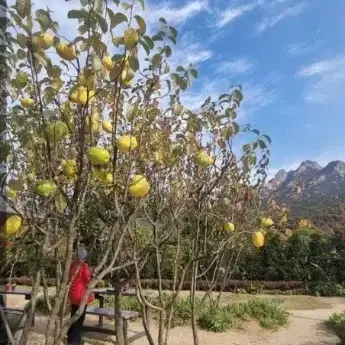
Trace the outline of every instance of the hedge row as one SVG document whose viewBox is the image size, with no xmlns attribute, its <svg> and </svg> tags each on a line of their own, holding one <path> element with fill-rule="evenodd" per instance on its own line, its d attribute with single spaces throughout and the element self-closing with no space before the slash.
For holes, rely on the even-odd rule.
<svg viewBox="0 0 345 345">
<path fill-rule="evenodd" d="M 280 291 L 301 290 L 305 288 L 303 282 L 297 281 L 260 281 L 238 280 L 231 280 L 225 285 L 224 291 L 230 291 L 228 292 L 244 290 L 248 292 L 253 292 L 258 291 L 258 292 L 275 290 L 276 291 Z M 145 279 L 141 281 L 142 288 L 155 290 L 158 289 L 158 280 L 154 279 Z M 27 277 L 15 277 L 11 280 L 19 285 L 32 286 L 32 279 Z M 204 291 L 210 287 L 210 283 L 206 281 L 197 281 L 197 290 Z M 162 280 L 162 286 L 164 290 L 172 290 L 173 286 L 173 280 Z M 188 290 L 191 288 L 191 282 L 187 281 L 183 285 L 182 290 Z M 55 279 L 47 279 L 47 286 L 55 286 Z M 221 288 L 221 283 L 218 283 L 213 289 L 218 292 Z M 2 285 L 6 283 L 7 279 L 0 278 L 0 284 Z"/>
<path fill-rule="evenodd" d="M 258 291 L 258 292 L 274 290 L 284 291 L 295 290 L 301 290 L 305 288 L 303 282 L 299 281 L 260 281 L 238 280 L 229 280 L 222 291 L 231 292 L 240 290 L 244 290 L 248 292 L 253 292 Z M 141 284 L 143 288 L 147 289 L 151 289 L 155 290 L 158 289 L 158 280 L 150 279 L 141 280 Z M 210 286 L 210 282 L 204 281 L 198 281 L 197 284 L 196 289 L 200 291 L 208 290 Z M 162 288 L 165 290 L 172 290 L 173 286 L 173 280 L 162 280 Z M 182 290 L 189 290 L 191 287 L 191 282 L 187 281 L 183 284 Z M 214 291 L 220 291 L 222 283 L 217 283 L 214 288 Z"/>
</svg>

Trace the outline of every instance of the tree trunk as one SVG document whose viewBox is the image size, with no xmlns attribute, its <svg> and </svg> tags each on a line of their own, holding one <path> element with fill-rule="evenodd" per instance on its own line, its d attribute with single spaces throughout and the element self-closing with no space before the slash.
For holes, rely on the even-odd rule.
<svg viewBox="0 0 345 345">
<path fill-rule="evenodd" d="M 123 320 L 121 317 L 121 284 L 117 273 L 115 273 L 113 283 L 115 291 L 115 301 L 114 305 L 115 311 L 115 329 L 116 335 L 117 345 L 125 345 L 125 340 L 123 330 Z"/>
<path fill-rule="evenodd" d="M 193 264 L 192 275 L 191 297 L 191 303 L 192 321 L 193 341 L 194 345 L 199 345 L 199 340 L 197 324 L 197 318 L 195 304 L 196 281 L 197 275 L 197 271 L 198 265 L 196 260 Z"/>
</svg>

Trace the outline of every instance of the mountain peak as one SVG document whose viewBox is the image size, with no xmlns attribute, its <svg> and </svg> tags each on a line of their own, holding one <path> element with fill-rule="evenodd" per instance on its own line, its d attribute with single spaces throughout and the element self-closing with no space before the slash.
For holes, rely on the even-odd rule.
<svg viewBox="0 0 345 345">
<path fill-rule="evenodd" d="M 323 167 L 316 162 L 317 161 L 306 160 L 305 161 L 304 160 L 296 171 L 302 168 L 302 169 L 306 169 L 311 168 L 317 170 L 323 169 L 321 168 Z"/>
</svg>

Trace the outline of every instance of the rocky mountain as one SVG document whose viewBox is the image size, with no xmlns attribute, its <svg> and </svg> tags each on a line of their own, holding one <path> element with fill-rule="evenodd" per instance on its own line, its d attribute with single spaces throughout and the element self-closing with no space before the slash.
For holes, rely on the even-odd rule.
<svg viewBox="0 0 345 345">
<path fill-rule="evenodd" d="M 324 167 L 313 161 L 306 160 L 295 170 L 286 172 L 285 170 L 280 170 L 273 179 L 268 182 L 266 188 L 266 193 L 270 196 L 282 202 L 296 201 L 297 200 L 316 203 L 325 200 L 334 199 L 345 192 L 345 162 L 339 161 L 333 161 Z"/>
<path fill-rule="evenodd" d="M 345 233 L 345 162 L 341 161 L 333 161 L 323 167 L 316 162 L 307 160 L 303 162 L 296 170 L 288 171 L 281 170 L 269 181 L 264 189 L 265 197 L 270 197 L 279 202 L 285 204 L 291 208 L 291 216 L 298 218 L 308 218 L 315 222 L 314 224 L 322 227 L 328 231 L 337 231 Z"/>
</svg>

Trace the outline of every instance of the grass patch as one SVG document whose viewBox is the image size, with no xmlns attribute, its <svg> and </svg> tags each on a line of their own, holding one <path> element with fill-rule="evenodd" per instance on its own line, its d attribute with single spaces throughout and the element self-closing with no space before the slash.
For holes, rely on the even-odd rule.
<svg viewBox="0 0 345 345">
<path fill-rule="evenodd" d="M 225 307 L 217 308 L 211 307 L 208 311 L 203 313 L 198 319 L 198 324 L 199 328 L 205 330 L 217 333 L 224 332 L 228 330 L 233 326 L 234 320 L 232 315 Z"/>
<path fill-rule="evenodd" d="M 341 344 L 344 345 L 345 343 L 345 311 L 341 313 L 334 313 L 330 316 L 328 322 L 327 320 L 327 325 L 333 330 L 340 339 L 341 340 Z"/>
<path fill-rule="evenodd" d="M 280 301 L 269 299 L 253 299 L 246 302 L 236 303 L 230 305 L 217 308 L 211 307 L 199 317 L 198 322 L 200 328 L 204 330 L 216 332 L 224 332 L 233 327 L 251 319 L 256 320 L 260 325 L 263 328 L 271 330 L 276 330 L 289 324 L 289 315 L 282 307 Z"/>
</svg>

